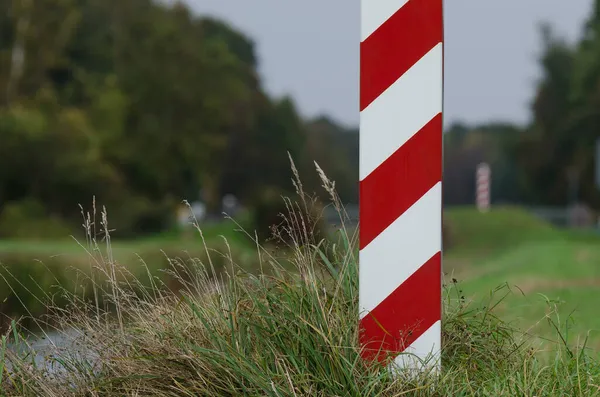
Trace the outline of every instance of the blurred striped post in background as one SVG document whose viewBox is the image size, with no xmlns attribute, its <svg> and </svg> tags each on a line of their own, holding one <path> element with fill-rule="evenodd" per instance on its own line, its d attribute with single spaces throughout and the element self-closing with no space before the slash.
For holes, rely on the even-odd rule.
<svg viewBox="0 0 600 397">
<path fill-rule="evenodd" d="M 476 173 L 476 206 L 480 212 L 485 212 L 489 211 L 490 207 L 490 195 L 491 173 L 491 169 L 488 163 L 482 163 L 477 166 Z"/>
</svg>

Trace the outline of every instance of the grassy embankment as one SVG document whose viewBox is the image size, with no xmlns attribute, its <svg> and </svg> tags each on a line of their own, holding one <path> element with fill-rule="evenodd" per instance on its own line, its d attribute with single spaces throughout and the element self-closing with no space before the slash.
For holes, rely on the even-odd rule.
<svg viewBox="0 0 600 397">
<path fill-rule="evenodd" d="M 567 328 L 563 328 L 563 333 L 570 343 L 582 343 L 589 336 L 588 345 L 596 351 L 600 351 L 600 312 L 598 308 L 600 301 L 600 236 L 592 232 L 582 232 L 557 229 L 539 220 L 522 210 L 514 208 L 499 208 L 485 214 L 481 214 L 471 209 L 458 209 L 447 211 L 446 216 L 451 229 L 453 248 L 449 249 L 445 258 L 445 270 L 460 280 L 465 295 L 476 300 L 484 298 L 491 291 L 504 283 L 513 291 L 497 308 L 499 314 L 506 320 L 515 321 L 518 326 L 534 334 L 544 337 L 553 337 L 543 317 L 553 309 L 564 320 L 569 319 Z"/>
<path fill-rule="evenodd" d="M 357 344 L 357 281 L 356 240 L 343 233 L 334 241 L 319 240 L 312 232 L 309 219 L 294 210 L 281 234 L 291 243 L 291 257 L 286 255 L 284 264 L 270 252 L 259 248 L 258 258 L 261 266 L 271 276 L 258 276 L 246 272 L 232 262 L 230 275 L 217 282 L 211 277 L 210 262 L 198 263 L 191 276 L 182 274 L 182 289 L 178 292 L 148 287 L 141 296 L 112 276 L 121 268 L 104 256 L 102 265 L 109 277 L 109 283 L 99 286 L 107 301 L 115 303 L 116 315 L 104 316 L 101 309 L 72 297 L 69 310 L 56 312 L 66 330 L 76 328 L 75 334 L 66 333 L 76 348 L 65 349 L 51 344 L 45 354 L 45 366 L 31 365 L 31 352 L 26 349 L 19 353 L 0 347 L 0 390 L 7 395 L 50 396 L 121 395 L 188 396 L 413 396 L 583 396 L 600 395 L 600 366 L 583 352 L 556 343 L 551 363 L 546 352 L 541 357 L 535 340 L 529 340 L 494 315 L 495 299 L 487 306 L 471 305 L 460 297 L 460 286 L 450 285 L 444 295 L 443 371 L 440 376 L 392 377 L 386 367 L 360 360 L 360 348 Z M 497 284 L 490 274 L 502 277 L 495 265 L 497 258 L 519 248 L 523 239 L 503 234 L 485 240 L 481 233 L 480 217 L 456 211 L 450 215 L 451 222 L 462 221 L 455 228 L 456 241 L 474 231 L 477 244 L 457 244 L 447 262 L 455 261 L 456 269 L 472 276 L 465 289 Z M 563 240 L 545 228 L 546 238 L 531 228 L 540 244 L 555 244 Z M 478 265 L 469 262 L 496 251 L 495 260 Z M 2 347 L 12 338 L 19 339 L 18 329 L 3 339 Z M 295 268 L 286 271 L 290 258 Z M 503 276 L 517 275 L 507 269 Z M 576 244 L 585 244 L 578 238 L 574 238 Z M 51 365 L 55 366 L 52 372 L 45 371 Z M 524 237 L 526 227 L 520 224 Z"/>
</svg>

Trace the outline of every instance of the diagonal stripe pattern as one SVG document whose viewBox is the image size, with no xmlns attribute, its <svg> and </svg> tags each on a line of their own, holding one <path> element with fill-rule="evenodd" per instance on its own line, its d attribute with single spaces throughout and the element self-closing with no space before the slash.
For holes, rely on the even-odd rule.
<svg viewBox="0 0 600 397">
<path fill-rule="evenodd" d="M 360 81 L 360 301 L 360 338 L 364 357 L 368 359 L 385 360 L 391 356 L 400 365 L 408 365 L 403 352 L 411 352 L 422 360 L 431 354 L 436 356 L 440 350 L 441 285 L 442 137 L 443 23 L 442 0 L 362 0 L 361 10 Z"/>
</svg>

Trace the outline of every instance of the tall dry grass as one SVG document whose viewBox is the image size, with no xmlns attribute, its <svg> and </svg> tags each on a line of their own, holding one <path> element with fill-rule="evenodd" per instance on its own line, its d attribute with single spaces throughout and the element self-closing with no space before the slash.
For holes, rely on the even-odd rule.
<svg viewBox="0 0 600 397">
<path fill-rule="evenodd" d="M 276 252 L 257 244 L 256 251 L 262 269 L 256 274 L 238 265 L 229 250 L 214 252 L 206 245 L 207 261 L 171 259 L 169 271 L 179 282 L 177 286 L 164 284 L 150 274 L 142 282 L 112 258 L 106 215 L 102 219 L 105 250 L 99 249 L 100 241 L 90 232 L 87 244 L 96 276 L 92 281 L 95 299 L 85 300 L 64 291 L 71 304 L 65 309 L 50 307 L 52 322 L 62 324 L 54 330 L 63 340 L 49 342 L 43 350 L 22 337 L 17 323 L 2 339 L 0 347 L 0 394 L 11 396 L 332 396 L 587 396 L 599 394 L 600 368 L 584 353 L 558 347 L 552 362 L 541 360 L 537 351 L 520 334 L 493 314 L 494 301 L 478 307 L 466 302 L 455 283 L 445 286 L 444 305 L 442 372 L 436 376 L 424 372 L 419 376 L 396 376 L 386 367 L 362 360 L 358 340 L 358 291 L 357 238 L 346 229 L 343 209 L 335 193 L 334 186 L 319 169 L 323 183 L 340 215 L 340 230 L 333 236 L 320 236 L 316 201 L 306 195 L 294 168 L 298 198 L 294 200 L 284 198 L 288 212 L 272 232 L 282 248 Z M 212 261 L 216 256 L 227 260 L 225 273 L 216 270 Z M 91 219 L 87 230 L 94 229 Z"/>
</svg>

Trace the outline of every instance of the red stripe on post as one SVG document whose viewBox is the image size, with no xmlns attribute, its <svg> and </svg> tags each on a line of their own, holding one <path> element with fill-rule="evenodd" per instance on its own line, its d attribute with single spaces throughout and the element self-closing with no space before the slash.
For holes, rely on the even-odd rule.
<svg viewBox="0 0 600 397">
<path fill-rule="evenodd" d="M 439 114 L 426 125 L 369 175 L 359 184 L 360 204 L 359 212 L 360 222 L 360 250 L 365 247 L 418 200 L 437 183 L 441 181 L 442 175 L 442 115 Z"/>
<path fill-rule="evenodd" d="M 417 62 L 443 39 L 443 20 L 441 0 L 410 0 L 364 41 L 360 44 L 360 110 L 362 111 Z"/>
</svg>

